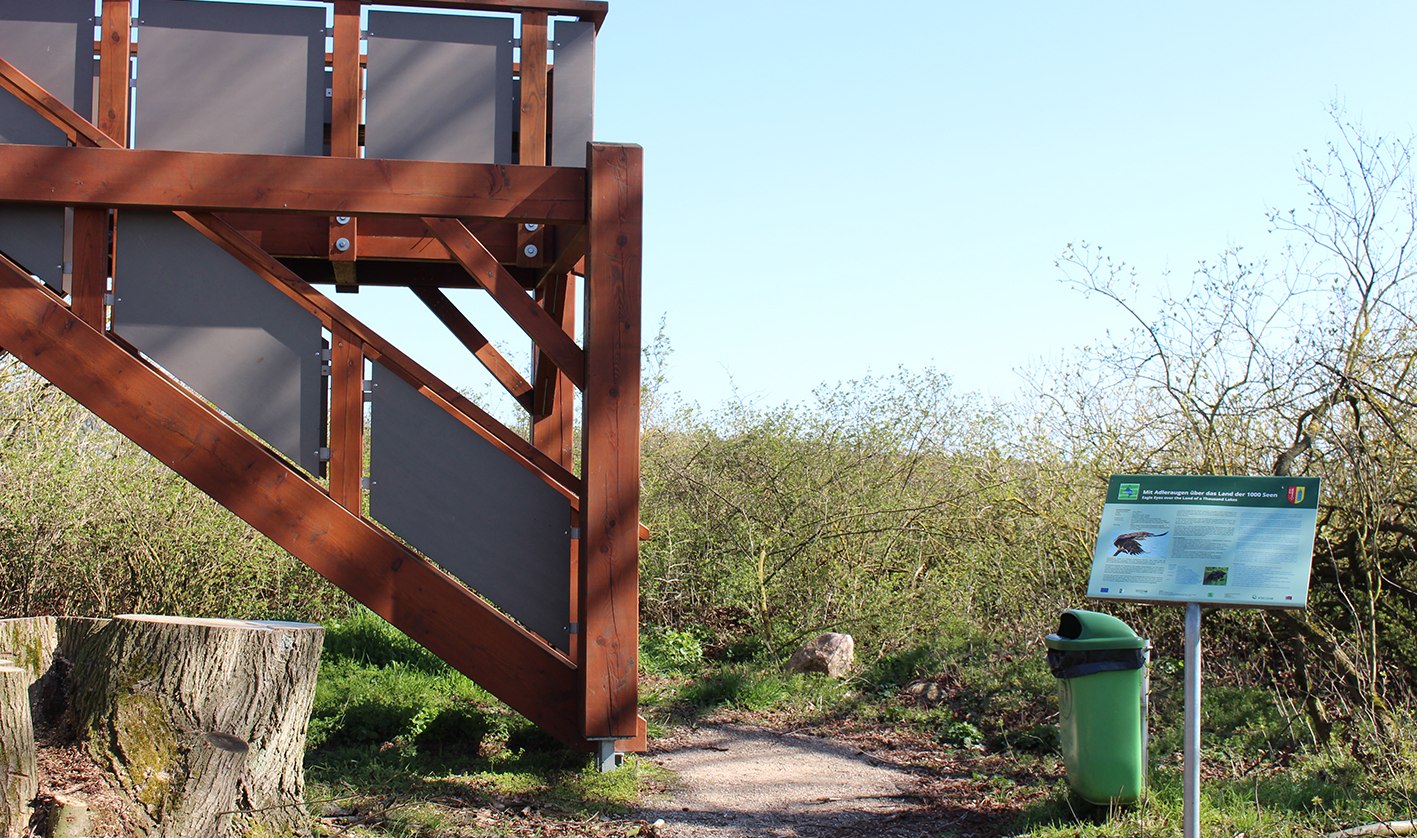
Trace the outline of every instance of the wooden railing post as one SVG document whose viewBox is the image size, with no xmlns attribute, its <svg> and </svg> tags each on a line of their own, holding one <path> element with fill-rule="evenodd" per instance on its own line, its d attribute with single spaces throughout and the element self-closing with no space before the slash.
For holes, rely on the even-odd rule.
<svg viewBox="0 0 1417 838">
<path fill-rule="evenodd" d="M 103 0 L 102 8 L 96 127 L 123 146 L 128 144 L 131 62 L 131 0 Z M 111 271 L 111 211 L 101 207 L 78 207 L 74 212 L 71 308 L 75 315 L 94 328 L 104 330 L 107 318 L 105 296 Z"/>
<path fill-rule="evenodd" d="M 521 15 L 520 101 L 518 159 L 521 165 L 541 166 L 547 164 L 548 96 L 548 14 L 543 11 L 524 11 Z M 537 224 L 518 224 L 516 262 L 520 266 L 538 266 L 546 264 L 546 226 Z"/>
<path fill-rule="evenodd" d="M 589 227 L 587 265 L 585 350 L 587 370 L 584 390 L 582 531 L 580 577 L 579 671 L 583 680 L 585 736 L 589 739 L 634 739 L 638 733 L 638 548 L 639 496 L 642 185 L 643 151 L 639 146 L 591 143 L 588 147 Z"/>
<path fill-rule="evenodd" d="M 363 405 L 364 357 L 362 341 L 340 322 L 332 322 L 331 327 L 331 387 L 329 437 L 330 458 L 328 471 L 330 497 L 356 516 L 362 514 L 362 484 L 364 457 L 364 412 Z"/>
<path fill-rule="evenodd" d="M 334 0 L 334 26 L 332 40 L 331 119 L 330 156 L 355 158 L 359 156 L 358 133 L 361 103 L 360 30 L 361 0 Z M 334 274 L 336 292 L 358 292 L 355 267 L 358 254 L 358 219 L 348 216 L 331 218 L 327 253 Z"/>
</svg>

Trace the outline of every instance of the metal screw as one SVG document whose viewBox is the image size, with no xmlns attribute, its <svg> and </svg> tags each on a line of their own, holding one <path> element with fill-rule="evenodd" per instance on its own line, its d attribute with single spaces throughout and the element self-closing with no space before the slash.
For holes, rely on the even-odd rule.
<svg viewBox="0 0 1417 838">
<path fill-rule="evenodd" d="M 350 240 L 345 237 L 341 237 L 336 240 L 335 245 L 336 250 L 340 252 L 345 252 L 349 250 L 351 245 Z"/>
<path fill-rule="evenodd" d="M 349 223 L 351 219 L 349 216 L 336 216 L 335 220 L 338 225 L 345 225 Z"/>
<path fill-rule="evenodd" d="M 524 254 L 529 258 L 534 258 L 538 255 L 539 251 L 535 244 L 527 244 L 524 248 Z"/>
<path fill-rule="evenodd" d="M 540 225 L 536 223 L 524 223 L 524 229 L 528 232 L 534 232 L 539 229 Z"/>
</svg>

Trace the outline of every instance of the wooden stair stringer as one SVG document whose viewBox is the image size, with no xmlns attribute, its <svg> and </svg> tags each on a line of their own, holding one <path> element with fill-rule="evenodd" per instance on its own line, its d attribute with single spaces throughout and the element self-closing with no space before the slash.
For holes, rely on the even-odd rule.
<svg viewBox="0 0 1417 838">
<path fill-rule="evenodd" d="M 575 666 L 535 636 L 515 624 L 448 575 L 376 527 L 340 506 L 320 487 L 257 440 L 73 314 L 62 301 L 0 255 L 0 344 L 31 368 L 243 520 L 565 744 L 587 749 L 580 726 L 579 685 Z"/>
</svg>

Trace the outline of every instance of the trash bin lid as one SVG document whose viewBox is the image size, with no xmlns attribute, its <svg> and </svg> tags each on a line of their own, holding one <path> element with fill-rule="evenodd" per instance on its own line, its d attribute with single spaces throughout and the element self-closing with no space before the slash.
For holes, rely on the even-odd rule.
<svg viewBox="0 0 1417 838">
<path fill-rule="evenodd" d="M 1062 650 L 1134 649 L 1146 648 L 1149 641 L 1140 637 L 1123 621 L 1110 615 L 1086 610 L 1070 609 L 1061 615 L 1059 627 L 1055 633 L 1045 636 L 1045 644 L 1049 649 Z"/>
</svg>

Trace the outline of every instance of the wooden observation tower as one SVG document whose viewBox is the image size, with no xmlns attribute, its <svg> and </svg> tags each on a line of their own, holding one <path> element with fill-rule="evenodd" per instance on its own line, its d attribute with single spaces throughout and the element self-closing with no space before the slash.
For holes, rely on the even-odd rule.
<svg viewBox="0 0 1417 838">
<path fill-rule="evenodd" d="M 371 10 L 360 0 L 271 5 L 203 0 L 0 0 L 0 345 L 267 536 L 566 744 L 597 752 L 604 767 L 617 751 L 643 749 L 645 732 L 637 713 L 641 197 L 642 149 L 591 142 L 595 39 L 608 5 L 588 0 L 386 0 Z M 409 288 L 529 414 L 530 439 L 509 429 L 335 304 L 316 284 L 352 292 L 367 284 Z M 532 369 L 522 373 L 497 352 L 444 293 L 445 288 L 482 288 L 534 342 Z M 573 407 L 583 404 L 580 468 L 573 458 Z M 576 341 L 578 299 L 585 332 Z"/>
</svg>

